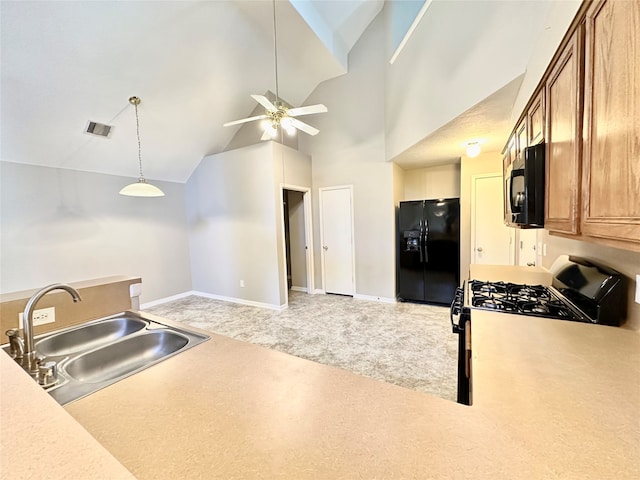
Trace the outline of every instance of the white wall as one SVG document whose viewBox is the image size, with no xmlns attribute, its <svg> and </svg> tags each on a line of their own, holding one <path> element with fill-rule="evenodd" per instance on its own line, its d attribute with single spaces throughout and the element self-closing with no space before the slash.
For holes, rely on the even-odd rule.
<svg viewBox="0 0 640 480">
<path fill-rule="evenodd" d="M 460 164 L 450 164 L 417 169 L 406 170 L 404 174 L 404 196 L 403 200 L 416 200 L 446 198 L 456 198 L 460 197 Z"/>
<path fill-rule="evenodd" d="M 320 134 L 314 137 L 302 136 L 299 141 L 301 150 L 310 154 L 313 158 L 312 167 L 314 202 L 314 225 L 319 227 L 318 188 L 342 185 L 354 185 L 355 256 L 356 272 L 356 294 L 389 298 L 395 297 L 395 255 L 394 251 L 395 225 L 393 164 L 384 161 L 384 58 L 380 53 L 384 47 L 384 20 L 380 15 L 370 25 L 349 55 L 349 74 L 321 83 L 305 103 L 324 103 L 328 108 L 328 112 L 308 120 L 320 129 Z M 321 285 L 320 252 L 315 248 L 315 269 L 317 288 Z M 315 228 L 315 244 L 319 246 L 319 228 Z"/>
<path fill-rule="evenodd" d="M 186 232 L 184 184 L 154 181 L 165 193 L 165 198 L 137 198 L 118 195 L 119 189 L 136 179 L 116 176 L 5 162 L 0 162 L 1 202 L 1 263 L 0 268 L 1 292 L 8 292 L 38 288 L 57 282 L 72 282 L 114 275 L 141 276 L 143 281 L 142 301 L 146 302 L 191 290 L 188 237 Z"/>
<path fill-rule="evenodd" d="M 205 157 L 187 183 L 187 216 L 191 253 L 191 265 L 194 290 L 219 296 L 274 307 L 286 304 L 286 277 L 283 236 L 281 186 L 285 181 L 310 186 L 310 163 L 308 157 L 273 142 L 265 142 L 256 145 Z M 245 286 L 240 286 L 241 279 Z"/>
<path fill-rule="evenodd" d="M 432 3 L 407 44 L 392 66 L 387 63 L 385 108 L 386 130 L 386 158 L 391 159 L 525 72 L 535 38 L 543 27 L 551 2 L 529 1 L 440 1 Z M 391 26 L 387 25 L 389 38 Z M 387 4 L 385 13 L 391 8 Z"/>
</svg>

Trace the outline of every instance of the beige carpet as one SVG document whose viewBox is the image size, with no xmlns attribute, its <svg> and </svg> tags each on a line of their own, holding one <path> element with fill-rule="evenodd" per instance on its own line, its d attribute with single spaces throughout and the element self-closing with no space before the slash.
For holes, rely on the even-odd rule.
<svg viewBox="0 0 640 480">
<path fill-rule="evenodd" d="M 203 329 L 321 363 L 345 369 L 358 374 L 455 401 L 456 391 L 457 336 L 451 332 L 448 308 L 406 303 L 388 304 L 361 300 L 335 295 L 311 295 L 290 291 L 289 308 L 281 312 L 193 296 L 149 308 L 148 312 Z"/>
</svg>

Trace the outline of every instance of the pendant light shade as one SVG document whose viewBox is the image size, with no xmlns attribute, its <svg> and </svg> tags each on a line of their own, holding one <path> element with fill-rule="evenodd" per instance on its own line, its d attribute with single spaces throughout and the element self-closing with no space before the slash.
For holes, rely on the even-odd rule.
<svg viewBox="0 0 640 480">
<path fill-rule="evenodd" d="M 138 182 L 130 184 L 121 189 L 119 193 L 122 195 L 130 196 L 143 197 L 157 197 L 164 196 L 164 192 L 157 187 L 149 183 L 147 183 L 145 179 L 142 177 L 138 179 Z"/>
<path fill-rule="evenodd" d="M 157 187 L 147 182 L 143 175 L 141 155 L 141 148 L 139 122 L 138 111 L 138 106 L 141 102 L 140 98 L 134 96 L 129 98 L 129 102 L 135 107 L 136 125 L 136 131 L 138 146 L 139 174 L 139 178 L 137 182 L 128 185 L 121 189 L 119 193 L 126 196 L 145 197 L 159 197 L 164 196 L 164 192 Z"/>
</svg>

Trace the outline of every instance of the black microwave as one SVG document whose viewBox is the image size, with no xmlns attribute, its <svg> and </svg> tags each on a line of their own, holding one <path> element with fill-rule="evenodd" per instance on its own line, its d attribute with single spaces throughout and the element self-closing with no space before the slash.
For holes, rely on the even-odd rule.
<svg viewBox="0 0 640 480">
<path fill-rule="evenodd" d="M 522 228 L 542 228 L 544 224 L 545 164 L 545 143 L 525 148 L 509 167 L 505 171 L 505 222 L 507 226 Z"/>
</svg>

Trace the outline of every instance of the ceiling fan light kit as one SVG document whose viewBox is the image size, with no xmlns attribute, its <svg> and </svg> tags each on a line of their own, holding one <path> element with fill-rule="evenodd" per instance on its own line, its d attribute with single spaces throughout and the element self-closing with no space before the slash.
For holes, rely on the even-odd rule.
<svg viewBox="0 0 640 480">
<path fill-rule="evenodd" d="M 318 134 L 319 130 L 293 117 L 318 113 L 324 113 L 328 111 L 327 107 L 322 104 L 318 104 L 304 107 L 290 108 L 285 107 L 280 100 L 279 93 L 277 52 L 277 34 L 275 5 L 277 0 L 273 0 L 274 55 L 275 73 L 275 84 L 276 88 L 275 101 L 272 103 L 266 96 L 253 94 L 251 96 L 254 100 L 265 108 L 265 114 L 228 122 L 223 125 L 225 127 L 237 125 L 257 120 L 264 120 L 261 125 L 264 132 L 260 140 L 268 140 L 276 137 L 278 132 L 278 127 L 281 127 L 289 135 L 294 135 L 297 129 L 313 136 Z"/>
<path fill-rule="evenodd" d="M 127 196 L 144 197 L 160 197 L 165 195 L 161 189 L 147 182 L 143 175 L 141 155 L 141 146 L 139 128 L 138 106 L 141 102 L 140 97 L 133 96 L 128 99 L 130 104 L 134 105 L 136 120 L 136 132 L 138 147 L 139 177 L 137 182 L 127 185 L 119 191 L 119 194 Z"/>
</svg>

